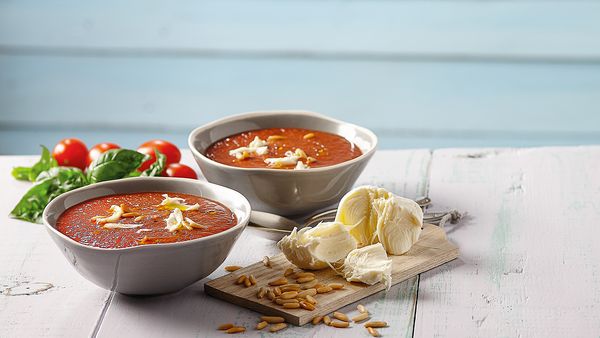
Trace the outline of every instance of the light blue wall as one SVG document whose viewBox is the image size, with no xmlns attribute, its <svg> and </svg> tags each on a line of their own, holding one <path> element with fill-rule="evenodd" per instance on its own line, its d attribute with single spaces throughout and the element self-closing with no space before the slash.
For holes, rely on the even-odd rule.
<svg viewBox="0 0 600 338">
<path fill-rule="evenodd" d="M 0 154 L 38 153 L 38 144 L 52 145 L 61 138 L 76 135 L 90 144 L 109 140 L 131 148 L 150 138 L 167 138 L 185 147 L 186 134 L 194 127 L 225 115 L 253 110 L 286 108 L 314 110 L 369 127 L 380 136 L 382 148 L 571 145 L 600 143 L 600 1 L 316 1 L 306 0 L 186 1 L 174 2 L 109 0 L 91 3 L 79 1 L 0 1 Z"/>
</svg>

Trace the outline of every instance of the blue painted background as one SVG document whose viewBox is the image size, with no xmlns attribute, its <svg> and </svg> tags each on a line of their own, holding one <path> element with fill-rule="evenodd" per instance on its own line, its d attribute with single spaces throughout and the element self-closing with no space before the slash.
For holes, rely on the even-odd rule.
<svg viewBox="0 0 600 338">
<path fill-rule="evenodd" d="M 247 0 L 243 1 L 106 1 L 93 2 L 71 1 L 0 1 L 0 154 L 37 154 L 39 143 L 51 146 L 65 136 L 81 137 L 90 145 L 107 140 L 132 148 L 150 138 L 165 138 L 185 147 L 187 133 L 194 127 L 229 114 L 253 110 L 292 109 L 314 110 L 371 128 L 380 136 L 382 148 L 431 148 L 448 147 L 570 145 L 600 143 L 600 1 L 418 1 L 414 0 L 378 1 Z"/>
</svg>

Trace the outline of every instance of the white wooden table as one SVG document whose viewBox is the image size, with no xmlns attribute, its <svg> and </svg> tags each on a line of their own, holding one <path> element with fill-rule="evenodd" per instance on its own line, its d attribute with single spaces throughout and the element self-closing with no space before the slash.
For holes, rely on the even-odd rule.
<svg viewBox="0 0 600 338">
<path fill-rule="evenodd" d="M 449 238 L 461 248 L 459 259 L 362 301 L 377 319 L 387 320 L 391 327 L 381 330 L 384 336 L 513 337 L 598 337 L 600 329 L 600 147 L 517 149 L 464 149 L 379 151 L 358 182 L 380 185 L 406 197 L 431 196 L 435 209 L 454 208 L 469 213 L 460 224 L 446 226 Z M 6 216 L 30 184 L 11 179 L 10 171 L 13 166 L 31 164 L 37 157 L 2 156 L 0 160 L 1 218 L 0 255 L 0 337 L 68 336 L 133 337 L 223 337 L 215 328 L 219 323 L 234 322 L 250 329 L 244 336 L 270 336 L 253 330 L 258 314 L 206 296 L 203 292 L 202 281 L 175 294 L 157 297 L 129 297 L 104 291 L 82 278 L 72 269 L 41 226 L 10 219 Z M 274 242 L 256 236 L 251 230 L 246 230 L 223 265 L 246 265 L 277 252 Z M 367 337 L 366 330 L 357 324 L 351 330 L 309 325 L 302 327 L 291 327 L 277 336 L 295 337 L 348 336 Z M 212 279 L 224 273 L 221 267 L 207 279 Z M 354 311 L 354 304 L 343 311 Z M 187 152 L 184 161 L 192 162 Z"/>
</svg>

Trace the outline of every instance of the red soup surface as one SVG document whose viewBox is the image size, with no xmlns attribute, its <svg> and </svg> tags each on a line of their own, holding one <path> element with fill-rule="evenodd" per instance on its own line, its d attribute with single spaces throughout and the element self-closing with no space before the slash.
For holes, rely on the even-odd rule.
<svg viewBox="0 0 600 338">
<path fill-rule="evenodd" d="M 119 194 L 100 197 L 82 202 L 69 208 L 58 217 L 56 229 L 76 241 L 85 245 L 103 248 L 122 248 L 148 244 L 180 242 L 205 237 L 227 230 L 237 224 L 236 216 L 232 211 L 220 203 L 201 197 L 187 194 L 158 192 L 142 192 L 144 193 Z M 180 210 L 182 222 L 175 222 L 180 226 L 176 229 L 167 229 L 167 220 L 172 214 L 177 214 L 176 208 Z M 181 198 L 176 204 L 170 203 L 160 205 L 165 199 L 162 194 L 168 194 L 168 198 Z M 117 219 L 118 211 L 122 211 Z M 187 210 L 191 205 L 193 210 Z M 106 220 L 111 215 L 112 219 Z"/>
<path fill-rule="evenodd" d="M 271 128 L 248 131 L 229 136 L 214 143 L 207 148 L 205 156 L 220 163 L 238 167 L 255 168 L 294 169 L 298 161 L 310 168 L 323 167 L 341 163 L 356 158 L 362 154 L 361 150 L 355 145 L 339 135 L 314 130 L 295 128 Z M 289 163 L 265 163 L 266 159 L 286 158 L 286 152 L 294 152 L 300 148 L 305 156 L 298 156 Z M 257 136 L 263 146 L 266 146 L 266 152 L 256 152 L 249 146 Z M 238 149 L 238 156 L 230 152 Z"/>
</svg>

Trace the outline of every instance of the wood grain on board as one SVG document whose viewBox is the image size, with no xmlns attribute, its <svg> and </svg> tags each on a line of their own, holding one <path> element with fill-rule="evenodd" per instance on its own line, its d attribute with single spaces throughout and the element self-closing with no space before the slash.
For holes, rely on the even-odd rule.
<svg viewBox="0 0 600 338">
<path fill-rule="evenodd" d="M 371 285 L 360 283 L 349 283 L 331 269 L 312 271 L 319 282 L 324 284 L 335 283 L 341 283 L 345 285 L 343 289 L 324 294 L 319 294 L 314 297 L 318 302 L 316 309 L 312 311 L 301 309 L 285 309 L 265 297 L 260 300 L 257 296 L 257 292 L 260 287 L 269 287 L 268 282 L 281 278 L 285 270 L 289 268 L 301 271 L 288 261 L 283 254 L 271 257 L 272 267 L 266 267 L 261 261 L 204 284 L 204 289 L 207 294 L 267 315 L 274 315 L 283 317 L 288 322 L 295 325 L 303 325 L 309 322 L 316 316 L 321 316 L 329 314 L 345 306 L 386 289 L 382 283 Z M 434 225 L 426 223 L 419 239 L 407 253 L 399 256 L 388 256 L 392 261 L 392 285 L 396 284 L 457 258 L 459 253 L 458 248 L 447 240 L 444 230 Z M 256 285 L 249 287 L 245 287 L 235 282 L 241 275 L 254 276 L 258 281 Z M 295 283 L 293 279 L 289 279 L 289 283 Z"/>
</svg>

